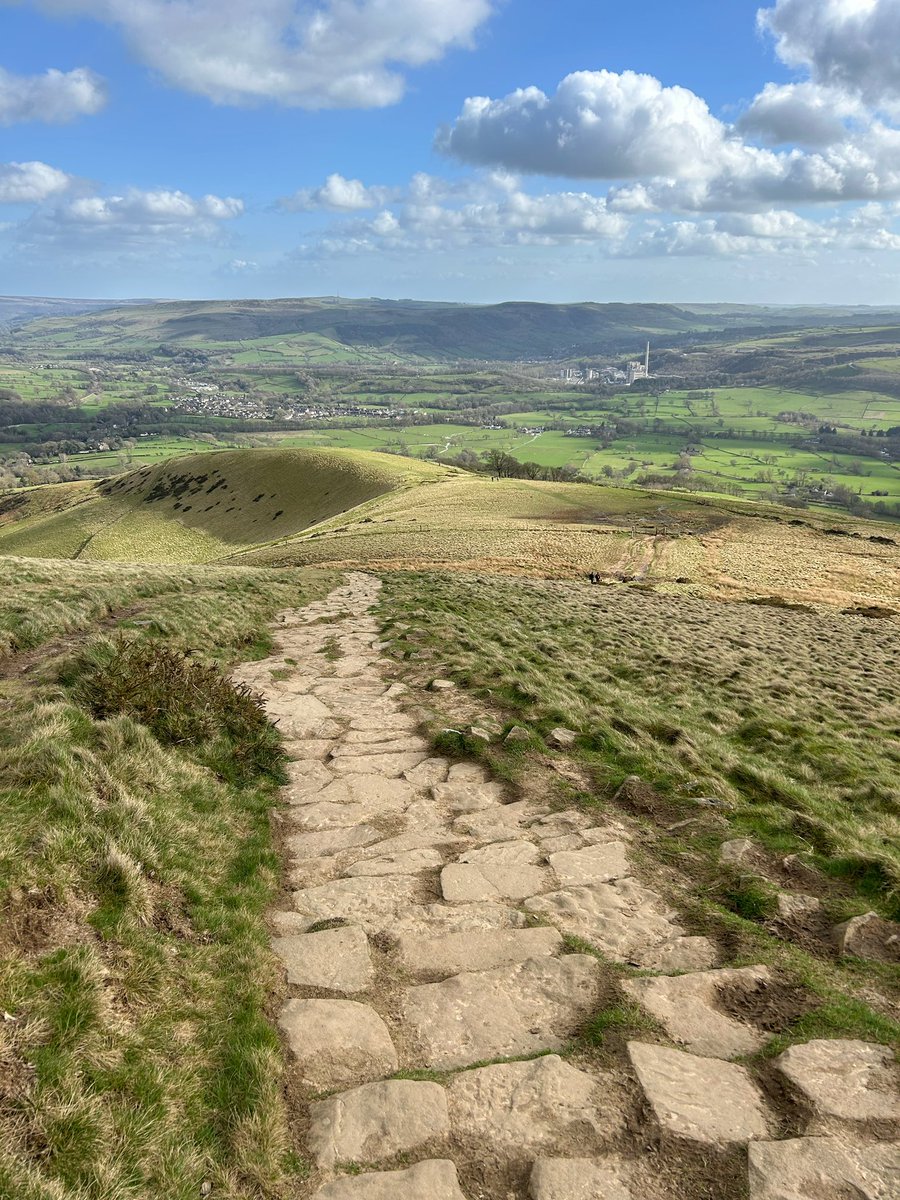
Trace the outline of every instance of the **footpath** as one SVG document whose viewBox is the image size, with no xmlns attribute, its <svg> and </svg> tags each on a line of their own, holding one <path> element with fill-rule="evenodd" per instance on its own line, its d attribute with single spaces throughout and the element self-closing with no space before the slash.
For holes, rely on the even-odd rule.
<svg viewBox="0 0 900 1200">
<path fill-rule="evenodd" d="M 883 1046 L 848 1040 L 819 1040 L 793 1046 L 770 1064 L 765 1079 L 743 1062 L 771 1036 L 751 1019 L 772 979 L 764 965 L 722 970 L 716 944 L 686 932 L 671 906 L 633 875 L 628 825 L 518 799 L 479 764 L 433 757 L 404 684 L 389 683 L 374 608 L 381 583 L 373 577 L 353 574 L 324 601 L 281 615 L 273 658 L 242 666 L 235 676 L 263 694 L 291 758 L 283 822 L 287 867 L 284 910 L 272 913 L 273 947 L 285 966 L 288 997 L 280 1014 L 293 1132 L 314 1169 L 299 1195 L 313 1200 L 698 1200 L 893 1200 L 900 1195 L 900 1093 L 892 1054 Z M 609 1063 L 578 1049 L 578 1032 L 601 1007 L 635 1005 L 649 1019 L 646 1040 L 629 1040 L 621 1060 Z M 611 972 L 609 962 L 640 970 Z"/>
</svg>

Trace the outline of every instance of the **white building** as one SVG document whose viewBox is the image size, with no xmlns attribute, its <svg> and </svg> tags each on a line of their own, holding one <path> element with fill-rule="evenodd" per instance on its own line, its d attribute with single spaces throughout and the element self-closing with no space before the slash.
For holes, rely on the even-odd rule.
<svg viewBox="0 0 900 1200">
<path fill-rule="evenodd" d="M 626 384 L 630 387 L 639 379 L 648 379 L 650 376 L 650 343 L 648 340 L 646 349 L 644 362 L 637 361 L 633 361 L 628 364 L 626 375 Z"/>
</svg>

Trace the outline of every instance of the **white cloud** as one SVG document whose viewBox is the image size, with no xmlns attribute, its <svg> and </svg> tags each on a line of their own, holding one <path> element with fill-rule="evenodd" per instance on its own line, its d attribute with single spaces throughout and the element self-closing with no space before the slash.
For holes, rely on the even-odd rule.
<svg viewBox="0 0 900 1200">
<path fill-rule="evenodd" d="M 348 179 L 337 173 L 333 173 L 317 188 L 299 190 L 291 196 L 284 198 L 278 204 L 287 211 L 300 212 L 322 210 L 338 212 L 351 212 L 378 208 L 389 200 L 391 193 L 390 189 L 382 187 L 366 187 L 359 179 Z"/>
<path fill-rule="evenodd" d="M 470 46 L 476 29 L 492 14 L 494 0 L 183 0 L 37 0 L 45 11 L 86 14 L 120 27 L 134 53 L 170 83 L 220 103 L 240 104 L 266 100 L 308 108 L 371 108 L 396 103 L 405 92 L 404 68 L 418 68 L 441 58 L 450 48 Z"/>
<path fill-rule="evenodd" d="M 30 204 L 39 203 L 68 189 L 74 181 L 72 177 L 53 167 L 39 161 L 0 163 L 0 203 L 21 204 Z"/>
<path fill-rule="evenodd" d="M 773 145 L 784 144 L 823 147 L 842 142 L 848 137 L 847 120 L 866 121 L 868 114 L 860 100 L 835 89 L 808 82 L 783 85 L 770 83 L 756 96 L 748 109 L 739 119 L 737 127 L 742 133 L 757 137 Z"/>
<path fill-rule="evenodd" d="M 51 68 L 41 75 L 15 75 L 0 66 L 0 125 L 9 125 L 19 122 L 38 121 L 52 123 L 65 123 L 84 115 L 93 115 L 104 107 L 107 97 L 104 82 L 91 71 L 81 67 L 66 73 Z"/>
<path fill-rule="evenodd" d="M 214 237 L 223 223 L 241 215 L 244 207 L 240 199 L 210 195 L 196 198 L 180 191 L 131 188 L 119 195 L 103 196 L 81 196 L 37 212 L 20 227 L 20 242 L 26 245 L 58 245 L 65 249 L 92 248 L 97 250 L 150 249 L 186 241 Z"/>
<path fill-rule="evenodd" d="M 775 37 L 777 54 L 787 65 L 807 69 L 815 81 L 858 95 L 874 106 L 900 101 L 900 0 L 776 0 L 774 6 L 759 10 L 758 25 Z"/>
</svg>

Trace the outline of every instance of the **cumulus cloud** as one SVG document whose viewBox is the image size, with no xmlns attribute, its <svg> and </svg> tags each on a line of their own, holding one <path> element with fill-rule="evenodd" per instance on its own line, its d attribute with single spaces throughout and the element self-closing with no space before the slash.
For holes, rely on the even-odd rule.
<svg viewBox="0 0 900 1200">
<path fill-rule="evenodd" d="M 221 103 L 239 104 L 263 100 L 308 108 L 372 108 L 396 103 L 405 92 L 404 68 L 417 68 L 441 58 L 450 48 L 471 46 L 474 33 L 491 13 L 496 0 L 252 0 L 70 0 L 38 0 L 43 10 L 63 14 L 86 14 L 120 27 L 135 55 L 174 85 Z"/>
<path fill-rule="evenodd" d="M 214 236 L 224 223 L 242 214 L 244 206 L 240 199 L 210 195 L 196 198 L 177 190 L 146 190 L 132 188 L 119 195 L 101 196 L 80 196 L 36 212 L 21 228 L 21 241 L 26 244 L 56 244 L 71 248 L 82 246 L 117 250 L 147 248 Z"/>
<path fill-rule="evenodd" d="M 786 144 L 813 147 L 824 147 L 847 140 L 849 120 L 864 122 L 868 117 L 867 110 L 858 97 L 848 95 L 838 90 L 809 82 L 783 85 L 768 83 L 736 124 L 741 133 L 756 137 L 772 145 Z"/>
<path fill-rule="evenodd" d="M 32 204 L 42 202 L 67 190 L 74 182 L 72 177 L 58 169 L 38 161 L 0 163 L 0 203 L 17 204 Z"/>
<path fill-rule="evenodd" d="M 104 82 L 96 75 L 83 67 L 67 72 L 49 68 L 43 75 L 16 75 L 0 67 L 0 125 L 32 121 L 55 123 L 65 123 L 84 115 L 93 115 L 104 107 L 107 97 Z"/>
<path fill-rule="evenodd" d="M 776 0 L 774 6 L 759 10 L 758 21 L 759 27 L 775 36 L 777 54 L 788 66 L 808 69 L 814 81 L 858 95 L 874 106 L 896 103 L 900 98 L 900 57 L 897 52 L 900 41 L 900 0 Z"/>
<path fill-rule="evenodd" d="M 389 200 L 391 193 L 390 189 L 382 187 L 366 187 L 359 179 L 348 179 L 336 172 L 326 178 L 325 183 L 316 188 L 298 190 L 294 194 L 279 201 L 280 207 L 287 211 L 299 212 L 323 210 L 337 212 L 351 212 L 378 208 Z"/>
</svg>

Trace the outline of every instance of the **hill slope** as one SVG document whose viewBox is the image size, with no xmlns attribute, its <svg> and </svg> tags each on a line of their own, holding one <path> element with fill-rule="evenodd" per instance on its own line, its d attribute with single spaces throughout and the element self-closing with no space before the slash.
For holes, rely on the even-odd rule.
<svg viewBox="0 0 900 1200">
<path fill-rule="evenodd" d="M 0 553 L 27 556 L 151 562 L 201 562 L 222 558 L 243 548 L 290 536 L 394 490 L 430 479 L 441 479 L 444 469 L 384 455 L 345 451 L 253 450 L 193 455 L 142 469 L 96 485 L 64 485 L 11 496 L 0 508 Z"/>
</svg>

